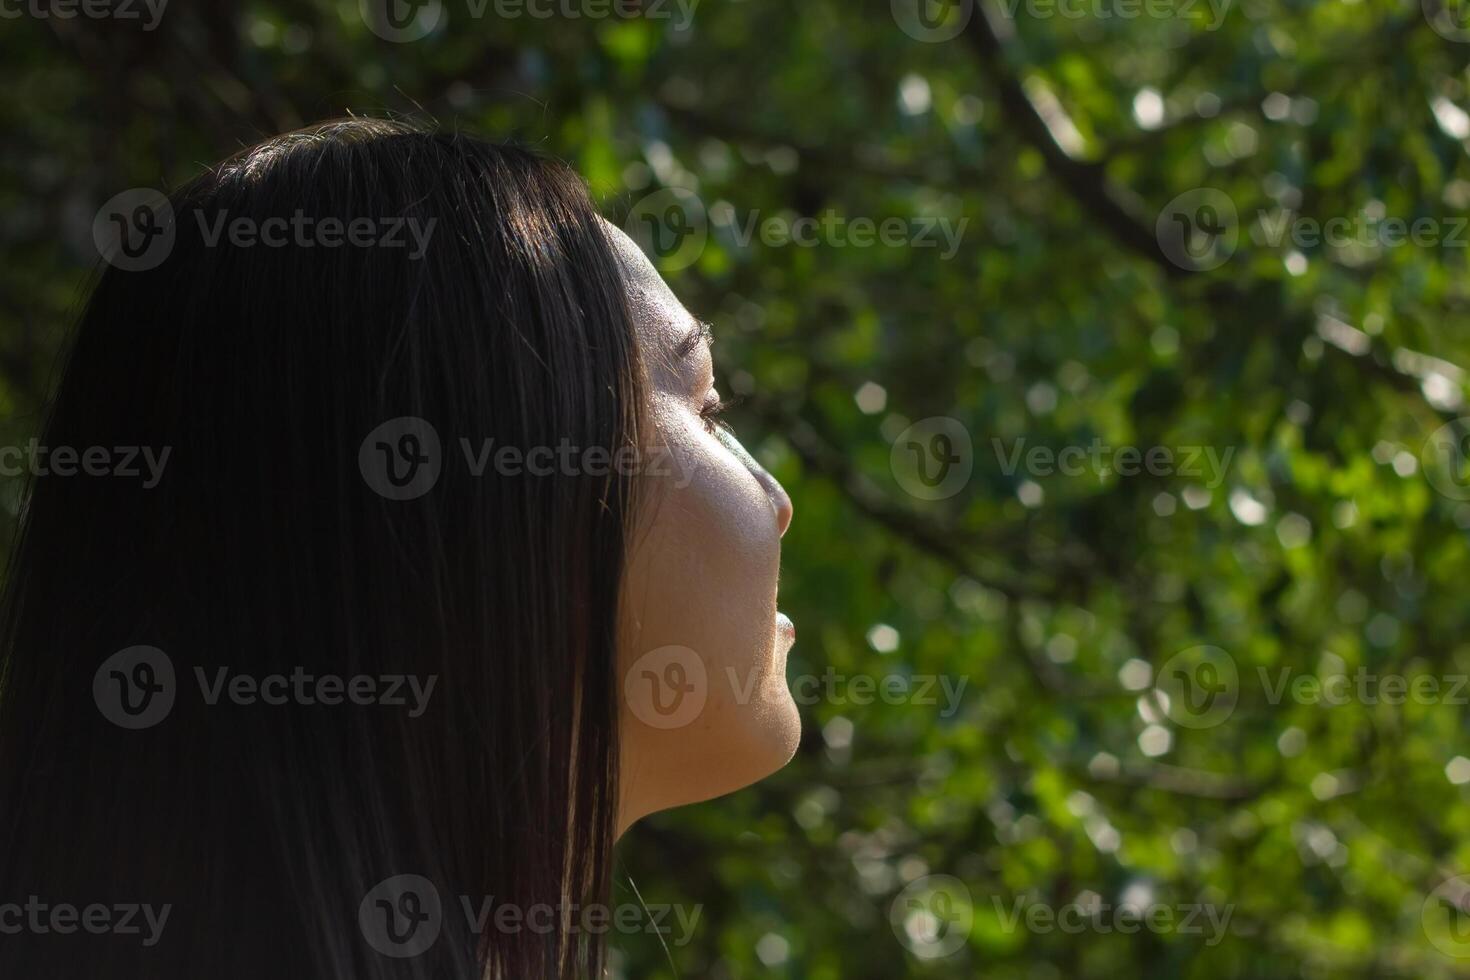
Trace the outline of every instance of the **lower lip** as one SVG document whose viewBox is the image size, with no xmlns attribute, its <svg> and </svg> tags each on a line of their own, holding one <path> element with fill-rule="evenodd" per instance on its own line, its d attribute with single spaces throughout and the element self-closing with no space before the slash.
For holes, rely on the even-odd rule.
<svg viewBox="0 0 1470 980">
<path fill-rule="evenodd" d="M 776 629 L 781 636 L 789 642 L 794 642 L 796 634 L 796 630 L 793 621 L 783 613 L 777 612 L 775 619 Z"/>
</svg>

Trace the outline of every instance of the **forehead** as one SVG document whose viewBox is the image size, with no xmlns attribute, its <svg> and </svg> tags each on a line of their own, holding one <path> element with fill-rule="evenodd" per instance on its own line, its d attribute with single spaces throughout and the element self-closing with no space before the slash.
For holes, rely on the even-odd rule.
<svg viewBox="0 0 1470 980">
<path fill-rule="evenodd" d="M 661 351 L 667 356 L 677 349 L 690 332 L 699 326 L 637 245 L 622 229 L 604 220 L 603 224 L 609 240 L 622 268 L 631 312 L 640 342 L 648 350 Z"/>
</svg>

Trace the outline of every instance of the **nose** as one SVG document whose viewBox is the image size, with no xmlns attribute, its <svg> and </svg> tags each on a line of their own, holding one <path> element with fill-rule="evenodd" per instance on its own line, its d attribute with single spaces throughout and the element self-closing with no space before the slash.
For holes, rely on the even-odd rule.
<svg viewBox="0 0 1470 980">
<path fill-rule="evenodd" d="M 767 493 L 776 512 L 779 534 L 783 537 L 792 522 L 794 514 L 794 508 L 791 500 L 784 488 L 777 480 L 762 468 L 757 467 L 755 471 L 758 480 Z"/>
<path fill-rule="evenodd" d="M 747 468 L 767 494 L 777 517 L 779 536 L 784 536 L 792 520 L 794 512 L 792 502 L 781 484 L 743 447 L 729 428 L 718 428 L 717 436 L 725 447 Z"/>
</svg>

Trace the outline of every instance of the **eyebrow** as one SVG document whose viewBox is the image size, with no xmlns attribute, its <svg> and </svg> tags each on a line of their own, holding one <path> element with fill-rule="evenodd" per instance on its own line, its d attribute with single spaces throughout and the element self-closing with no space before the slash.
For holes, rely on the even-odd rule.
<svg viewBox="0 0 1470 980">
<path fill-rule="evenodd" d="M 683 360 L 691 356 L 703 344 L 709 347 L 713 342 L 713 329 L 710 323 L 696 319 L 695 328 L 686 335 L 675 348 L 674 353 L 677 360 Z"/>
</svg>

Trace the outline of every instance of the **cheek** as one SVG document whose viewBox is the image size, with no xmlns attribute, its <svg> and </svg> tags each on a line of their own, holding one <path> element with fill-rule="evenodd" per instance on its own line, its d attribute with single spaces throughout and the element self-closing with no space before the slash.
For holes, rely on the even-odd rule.
<svg viewBox="0 0 1470 980">
<path fill-rule="evenodd" d="M 706 433 L 684 429 L 668 433 L 667 471 L 648 480 L 642 532 L 635 550 L 647 593 L 645 626 L 672 636 L 662 642 L 683 644 L 725 663 L 752 656 L 751 639 L 769 632 L 775 612 L 774 595 L 779 563 L 779 539 L 769 498 L 749 470 Z"/>
<path fill-rule="evenodd" d="M 790 757 L 799 728 L 796 710 L 785 684 L 784 651 L 777 645 L 774 624 L 780 541 L 774 507 L 756 478 L 694 420 L 690 429 L 661 429 L 671 450 L 667 472 L 648 478 L 640 528 L 635 532 L 625 584 L 625 622 L 620 671 L 626 685 L 631 674 L 639 709 L 625 717 L 625 747 L 635 782 L 658 808 L 729 792 L 776 769 Z M 672 707 L 675 681 L 687 687 L 699 675 L 698 708 L 686 717 L 655 718 L 654 693 L 666 693 L 661 706 Z M 699 666 L 653 663 L 646 659 L 669 647 L 692 651 Z"/>
</svg>

